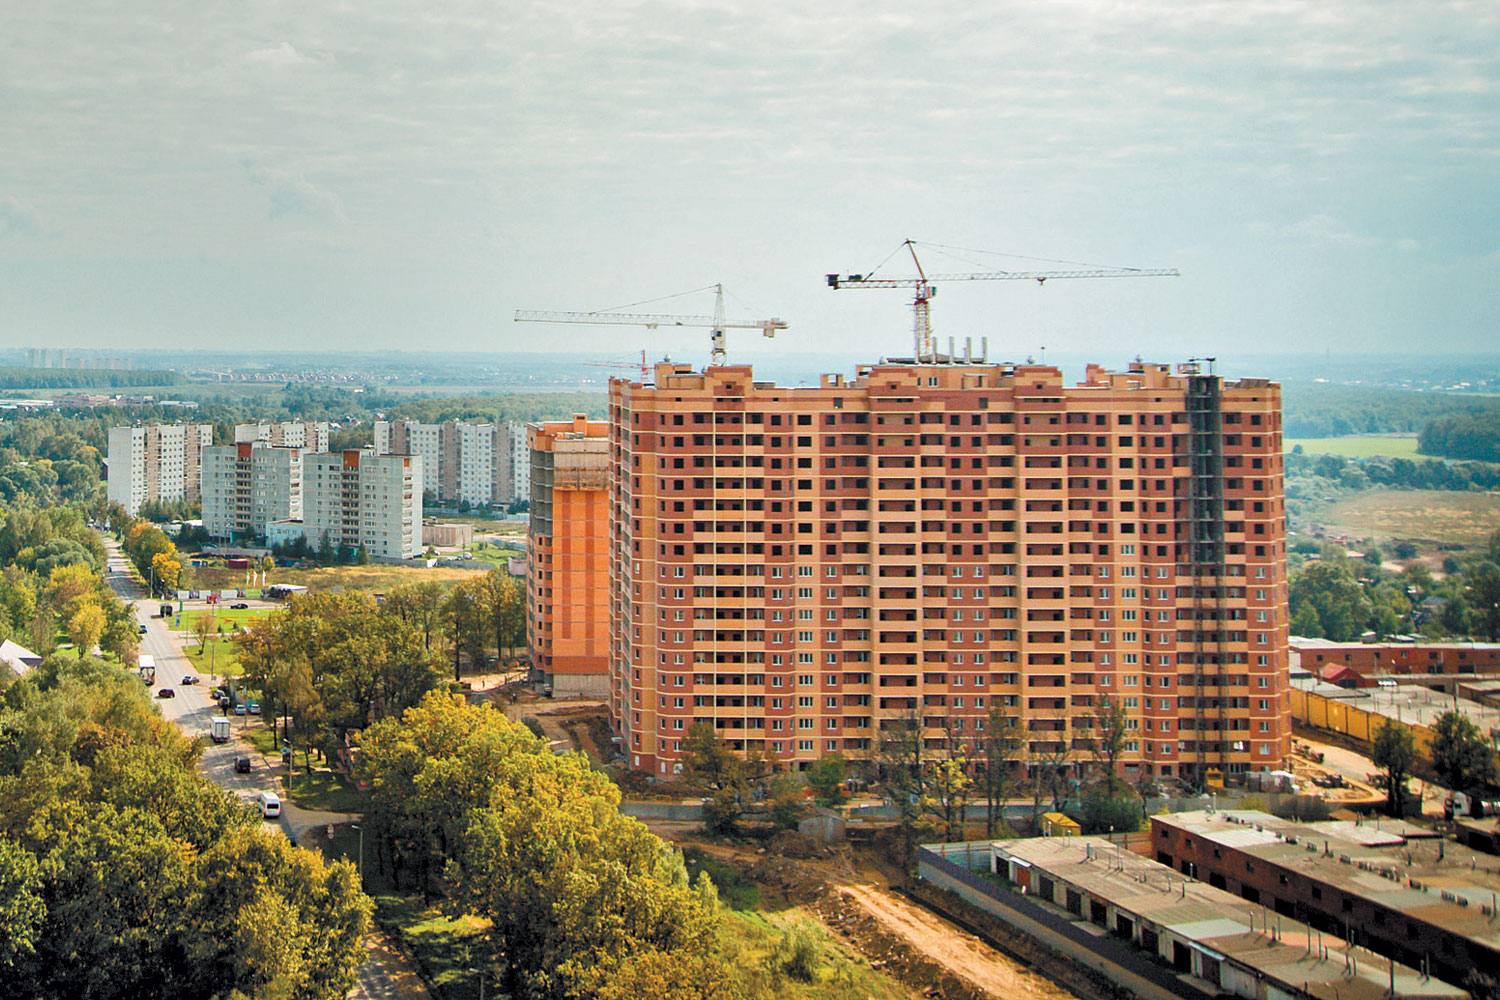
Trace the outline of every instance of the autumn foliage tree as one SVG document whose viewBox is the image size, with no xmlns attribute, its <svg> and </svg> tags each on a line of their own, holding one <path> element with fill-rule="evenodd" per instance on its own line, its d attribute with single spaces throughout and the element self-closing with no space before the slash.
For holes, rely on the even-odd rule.
<svg viewBox="0 0 1500 1000">
<path fill-rule="evenodd" d="M 419 876 L 425 889 L 440 890 L 450 911 L 477 915 L 489 922 L 484 933 L 498 992 L 519 1000 L 569 1000 L 600 996 L 727 998 L 729 978 L 718 950 L 718 905 L 712 885 L 706 878 L 691 886 L 680 854 L 618 810 L 618 790 L 578 754 L 554 756 L 530 731 L 490 708 L 434 693 L 419 705 L 364 732 L 361 769 L 373 788 L 369 821 L 384 866 Z"/>
<path fill-rule="evenodd" d="M 349 862 L 328 863 L 262 827 L 254 812 L 195 771 L 198 748 L 158 715 L 138 678 L 94 658 L 51 657 L 0 694 L 0 995 L 17 997 L 184 998 L 240 997 L 268 1000 L 290 997 L 329 1000 L 346 996 L 363 956 L 370 909 Z"/>
</svg>

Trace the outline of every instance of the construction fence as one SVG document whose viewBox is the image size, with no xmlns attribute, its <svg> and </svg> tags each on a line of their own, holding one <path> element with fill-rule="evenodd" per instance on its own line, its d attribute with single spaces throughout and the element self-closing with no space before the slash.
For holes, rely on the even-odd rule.
<svg viewBox="0 0 1500 1000">
<path fill-rule="evenodd" d="M 1418 756 L 1423 759 L 1429 759 L 1433 733 L 1429 727 L 1419 724 L 1402 722 L 1377 712 L 1369 711 L 1294 687 L 1290 692 L 1292 717 L 1297 723 L 1311 728 L 1340 734 L 1369 749 L 1383 721 L 1402 726 L 1411 732 Z"/>
</svg>

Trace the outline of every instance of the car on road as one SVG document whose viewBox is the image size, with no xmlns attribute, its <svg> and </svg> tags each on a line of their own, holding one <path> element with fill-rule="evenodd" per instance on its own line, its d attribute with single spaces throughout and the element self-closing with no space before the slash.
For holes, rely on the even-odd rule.
<svg viewBox="0 0 1500 1000">
<path fill-rule="evenodd" d="M 238 602 L 230 605 L 230 610 L 247 610 L 250 606 L 246 603 L 242 602 Z"/>
<path fill-rule="evenodd" d="M 157 694 L 157 698 L 162 699 L 175 698 L 175 692 L 173 688 L 164 687 L 159 690 Z"/>
<path fill-rule="evenodd" d="M 199 678 L 195 675 L 185 675 L 181 680 L 181 684 L 186 686 L 189 685 L 196 685 L 200 683 Z"/>
<path fill-rule="evenodd" d="M 138 623 L 138 632 L 143 635 L 148 633 L 148 626 L 144 623 Z"/>
<path fill-rule="evenodd" d="M 240 756 L 235 758 L 234 766 L 237 773 L 250 773 L 252 769 L 252 759 L 248 756 Z"/>
<path fill-rule="evenodd" d="M 262 791 L 255 800 L 263 818 L 268 819 L 279 817 L 281 813 L 281 804 L 278 796 L 274 792 Z"/>
<path fill-rule="evenodd" d="M 236 703 L 234 706 L 234 714 L 241 716 L 247 715 L 247 708 L 245 702 L 241 701 Z"/>
</svg>

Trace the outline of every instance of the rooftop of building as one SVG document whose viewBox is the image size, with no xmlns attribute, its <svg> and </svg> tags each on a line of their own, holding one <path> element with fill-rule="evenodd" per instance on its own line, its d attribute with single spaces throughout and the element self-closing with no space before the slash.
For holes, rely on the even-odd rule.
<svg viewBox="0 0 1500 1000">
<path fill-rule="evenodd" d="M 1422 976 L 1419 970 L 1390 961 L 1363 948 L 1355 948 L 1350 962 L 1344 943 L 1289 918 L 1270 914 L 1266 909 L 1097 837 L 1068 837 L 999 841 L 987 844 L 995 857 L 1016 859 L 1052 875 L 1203 948 L 1215 958 L 1225 956 L 1269 979 L 1329 1000 L 1374 1000 L 1387 997 L 1393 973 L 1398 997 L 1462 998 L 1466 992 L 1451 984 Z M 1318 947 L 1327 946 L 1326 958 Z"/>
<path fill-rule="evenodd" d="M 1302 650 L 1331 650 L 1384 649 L 1395 647 L 1417 650 L 1469 650 L 1500 651 L 1500 643 L 1474 641 L 1432 640 L 1419 636 L 1399 635 L 1372 642 L 1358 640 L 1338 641 L 1326 639 L 1295 636 L 1288 638 L 1292 648 Z"/>
<path fill-rule="evenodd" d="M 987 388 L 1062 389 L 1090 391 L 1107 390 L 1160 390 L 1181 388 L 1189 376 L 1208 373 L 1196 362 L 1172 364 L 1135 361 L 1119 372 L 1094 363 L 1087 366 L 1084 380 L 1066 386 L 1061 368 L 1047 364 L 988 361 L 982 354 L 976 357 L 971 350 L 964 353 L 938 354 L 935 360 L 917 360 L 910 358 L 884 358 L 877 362 L 857 365 L 852 378 L 840 373 L 823 374 L 817 387 L 780 386 L 772 382 L 754 381 L 751 365 L 728 364 L 698 369 L 689 364 L 662 362 L 655 365 L 648 381 L 636 382 L 624 376 L 620 381 L 636 385 L 661 387 L 704 379 L 721 378 L 762 389 L 793 391 L 815 389 L 879 389 L 883 379 L 911 379 L 914 386 L 918 377 L 939 379 L 936 388 Z M 1278 384 L 1265 377 L 1247 377 L 1223 382 L 1224 389 L 1264 389 Z"/>
<path fill-rule="evenodd" d="M 1500 859 L 1444 841 L 1429 829 L 1398 821 L 1294 823 L 1263 812 L 1243 810 L 1207 810 L 1155 816 L 1152 820 L 1217 845 L 1226 846 L 1385 908 L 1399 911 L 1496 950 L 1500 947 Z"/>
</svg>

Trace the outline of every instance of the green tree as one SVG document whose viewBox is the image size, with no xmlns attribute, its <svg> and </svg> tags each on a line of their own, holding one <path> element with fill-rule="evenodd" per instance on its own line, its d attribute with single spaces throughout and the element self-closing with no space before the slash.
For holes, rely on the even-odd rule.
<svg viewBox="0 0 1500 1000">
<path fill-rule="evenodd" d="M 986 800 L 986 837 L 997 836 L 1002 823 L 1004 802 L 1017 791 L 1018 758 L 1022 745 L 1018 721 L 992 700 L 984 725 L 980 771 L 981 790 Z"/>
<path fill-rule="evenodd" d="M 1382 770 L 1387 794 L 1387 813 L 1399 817 L 1404 815 L 1407 790 L 1407 785 L 1416 756 L 1414 741 L 1410 730 L 1405 726 L 1387 718 L 1377 727 L 1371 757 L 1373 763 Z"/>
<path fill-rule="evenodd" d="M 1495 751 L 1472 721 L 1458 711 L 1446 711 L 1434 723 L 1430 751 L 1432 767 L 1442 784 L 1452 790 L 1471 794 L 1480 793 L 1495 782 L 1497 776 Z"/>
<path fill-rule="evenodd" d="M 704 817 L 705 826 L 711 833 L 737 834 L 741 819 L 762 796 L 771 771 L 770 766 L 758 752 L 736 753 L 709 723 L 703 722 L 689 728 L 683 740 L 683 779 L 705 790 Z"/>
<path fill-rule="evenodd" d="M 681 857 L 636 822 L 618 814 L 618 791 L 579 754 L 553 755 L 523 727 L 490 708 L 434 693 L 399 717 L 379 722 L 364 733 L 362 767 L 373 788 L 368 820 L 394 868 L 407 871 L 423 866 L 444 890 L 449 911 L 481 917 L 498 993 L 519 1000 L 568 1000 L 602 996 L 676 996 L 653 991 L 681 989 L 687 997 L 725 997 L 726 973 L 718 949 L 718 903 L 710 881 L 690 886 Z"/>
<path fill-rule="evenodd" d="M 396 586 L 387 596 L 386 608 L 422 633 L 424 648 L 431 649 L 433 635 L 441 630 L 444 620 L 444 590 L 441 584 L 433 581 Z"/>
<path fill-rule="evenodd" d="M 813 791 L 815 800 L 820 806 L 835 807 L 844 803 L 848 797 L 844 785 L 847 775 L 847 760 L 839 752 L 824 756 L 813 762 L 805 773 L 807 784 Z"/>
<path fill-rule="evenodd" d="M 1471 573 L 1469 592 L 1469 602 L 1481 622 L 1489 641 L 1493 642 L 1500 641 L 1500 566 L 1490 562 L 1484 562 Z"/>
<path fill-rule="evenodd" d="M 481 670 L 485 662 L 487 645 L 493 633 L 490 594 L 486 583 L 482 578 L 462 581 L 449 592 L 444 605 L 446 627 L 453 644 L 454 681 L 461 681 L 461 656 L 467 657 L 473 670 Z"/>
<path fill-rule="evenodd" d="M 0 835 L 0 977 L 9 979 L 18 974 L 17 965 L 36 953 L 42 922 L 46 914 L 46 905 L 41 895 L 42 871 L 37 859 L 24 847 Z"/>
<path fill-rule="evenodd" d="M 1293 578 L 1290 590 L 1290 602 L 1293 619 L 1298 620 L 1305 607 L 1310 607 L 1319 620 L 1324 636 L 1335 641 L 1348 641 L 1358 637 L 1360 631 L 1371 616 L 1372 605 L 1350 568 L 1347 558 L 1325 559 L 1321 561 L 1308 563 Z"/>
</svg>

